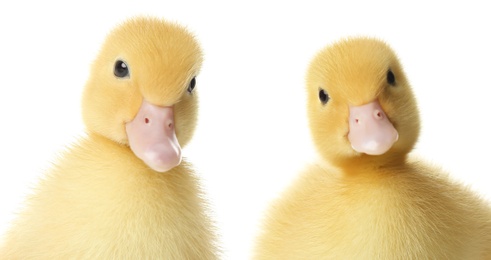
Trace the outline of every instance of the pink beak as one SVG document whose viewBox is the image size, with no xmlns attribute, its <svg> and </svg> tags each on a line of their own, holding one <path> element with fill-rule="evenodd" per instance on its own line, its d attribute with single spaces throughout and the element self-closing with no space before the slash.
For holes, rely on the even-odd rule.
<svg viewBox="0 0 491 260">
<path fill-rule="evenodd" d="M 134 119 L 126 124 L 126 131 L 128 138 L 130 147 L 134 154 L 154 170 L 158 172 L 165 172 L 180 164 L 181 160 L 181 148 L 176 137 L 174 119 L 174 112 L 173 107 L 161 107 L 153 105 L 144 100 L 137 114 Z"/>
<path fill-rule="evenodd" d="M 350 106 L 349 127 L 349 131 L 348 138 L 351 143 L 353 149 L 358 152 L 373 155 L 381 155 L 388 151 L 398 139 L 398 133 L 397 131 L 387 117 L 380 104 L 377 100 L 364 105 L 355 107 Z"/>
</svg>

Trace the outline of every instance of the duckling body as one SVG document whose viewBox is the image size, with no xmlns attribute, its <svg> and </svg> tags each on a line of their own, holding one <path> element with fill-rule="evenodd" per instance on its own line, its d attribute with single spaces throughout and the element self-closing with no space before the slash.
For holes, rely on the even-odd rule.
<svg viewBox="0 0 491 260">
<path fill-rule="evenodd" d="M 395 56 L 385 44 L 377 40 L 364 38 L 355 38 L 339 42 L 321 51 L 311 64 L 307 78 L 309 120 L 315 145 L 321 157 L 317 163 L 307 167 L 297 180 L 273 205 L 265 221 L 264 230 L 257 242 L 255 259 L 491 259 L 491 210 L 488 203 L 462 185 L 451 180 L 445 172 L 418 159 L 410 158 L 407 154 L 416 142 L 419 129 L 418 113 L 409 85 Z M 367 143 L 384 143 L 379 145 L 360 146 L 354 124 L 364 122 L 362 117 L 352 118 L 357 110 L 352 107 L 364 107 L 374 101 L 381 105 L 367 113 L 375 115 L 376 120 L 387 120 L 392 127 L 383 135 L 388 136 L 393 126 L 397 132 L 393 138 L 379 139 L 369 132 L 360 135 L 366 140 L 371 135 Z M 376 127 L 387 128 L 383 125 Z"/>
<path fill-rule="evenodd" d="M 206 205 L 191 165 L 180 157 L 180 147 L 188 142 L 194 129 L 197 109 L 194 77 L 198 73 L 201 61 L 201 52 L 192 36 L 181 27 L 158 19 L 136 18 L 125 23 L 110 35 L 93 67 L 92 74 L 86 86 L 83 101 L 84 120 L 87 126 L 87 135 L 69 148 L 41 181 L 5 237 L 5 243 L 0 252 L 1 259 L 217 259 L 217 253 L 212 225 L 205 211 Z M 148 131 L 166 140 L 150 140 Z M 136 128 L 147 127 L 142 137 L 141 130 L 127 130 L 131 127 Z M 136 122 L 142 112 L 146 120 Z M 141 146 L 135 148 L 135 142 Z"/>
<path fill-rule="evenodd" d="M 460 185 L 452 182 L 438 169 L 432 168 L 420 163 L 409 163 L 402 166 L 383 169 L 359 169 L 357 174 L 354 169 L 348 173 L 336 168 L 313 165 L 303 172 L 300 178 L 273 206 L 265 226 L 265 230 L 258 242 L 256 259 L 489 259 L 490 255 L 485 255 L 484 252 L 490 252 L 490 213 L 482 200 Z"/>
<path fill-rule="evenodd" d="M 204 213 L 204 202 L 200 197 L 198 183 L 189 163 L 185 161 L 164 174 L 157 174 L 142 163 L 125 146 L 116 144 L 101 136 L 91 135 L 72 147 L 44 180 L 40 184 L 35 196 L 29 199 L 29 205 L 16 222 L 5 246 L 7 259 L 75 259 L 214 259 L 214 250 L 213 239 L 208 218 Z"/>
</svg>

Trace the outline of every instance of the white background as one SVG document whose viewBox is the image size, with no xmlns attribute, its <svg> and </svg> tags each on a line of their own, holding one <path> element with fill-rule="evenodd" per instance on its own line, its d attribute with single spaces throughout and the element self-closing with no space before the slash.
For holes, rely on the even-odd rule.
<svg viewBox="0 0 491 260">
<path fill-rule="evenodd" d="M 255 3 L 164 1 L 107 2 L 95 4 L 85 1 L 54 3 L 46 0 L 26 2 L 3 1 L 0 6 L 0 234 L 4 232 L 9 220 L 37 179 L 56 159 L 57 153 L 83 133 L 80 111 L 80 97 L 90 66 L 107 32 L 126 18 L 140 14 L 162 17 L 185 25 L 196 34 L 205 52 L 205 63 L 196 85 L 200 93 L 200 120 L 193 141 L 183 152 L 195 165 L 207 194 L 221 237 L 220 242 L 225 252 L 224 259 L 248 259 L 262 214 L 270 201 L 290 183 L 307 162 L 314 160 L 315 154 L 310 141 L 305 112 L 304 75 L 309 61 L 320 48 L 344 36 L 357 35 L 375 36 L 387 41 L 398 53 L 418 99 L 422 117 L 422 134 L 415 152 L 450 171 L 453 177 L 471 186 L 476 191 L 491 199 L 491 168 L 490 164 L 491 128 L 490 98 L 491 90 L 491 9 L 486 5 L 468 1 L 464 4 L 397 3 L 393 1 L 365 3 L 354 2 L 310 4 L 303 0 L 301 4 L 259 1 Z"/>
</svg>

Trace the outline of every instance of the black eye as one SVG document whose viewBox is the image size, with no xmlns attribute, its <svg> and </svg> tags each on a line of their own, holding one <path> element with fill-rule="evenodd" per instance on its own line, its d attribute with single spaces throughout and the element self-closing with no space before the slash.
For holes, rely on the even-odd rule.
<svg viewBox="0 0 491 260">
<path fill-rule="evenodd" d="M 116 77 L 123 78 L 128 76 L 129 74 L 129 70 L 126 63 L 120 60 L 118 60 L 115 62 L 114 69 L 114 74 Z"/>
<path fill-rule="evenodd" d="M 395 86 L 395 76 L 394 74 L 390 69 L 387 73 L 387 80 L 388 84 L 393 85 L 391 86 Z"/>
<path fill-rule="evenodd" d="M 329 100 L 330 98 L 328 94 L 322 89 L 320 89 L 319 92 L 319 98 L 322 104 L 326 104 Z"/>
<path fill-rule="evenodd" d="M 196 78 L 194 77 L 190 82 L 187 89 L 187 90 L 190 94 L 194 89 L 196 85 Z"/>
</svg>

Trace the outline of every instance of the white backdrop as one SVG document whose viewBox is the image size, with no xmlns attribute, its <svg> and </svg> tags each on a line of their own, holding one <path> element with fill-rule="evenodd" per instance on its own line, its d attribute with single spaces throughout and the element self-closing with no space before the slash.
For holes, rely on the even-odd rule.
<svg viewBox="0 0 491 260">
<path fill-rule="evenodd" d="M 4 0 L 0 6 L 0 235 L 4 231 L 23 198 L 62 149 L 83 133 L 80 111 L 80 95 L 93 60 L 107 32 L 123 20 L 134 15 L 153 15 L 180 22 L 196 34 L 205 52 L 205 62 L 196 87 L 200 93 L 200 120 L 193 141 L 183 152 L 195 165 L 207 194 L 220 234 L 225 259 L 247 259 L 263 213 L 269 202 L 292 181 L 305 164 L 314 158 L 305 116 L 304 74 L 309 61 L 320 48 L 344 36 L 357 35 L 375 36 L 387 41 L 398 53 L 416 94 L 422 114 L 422 134 L 415 152 L 450 171 L 453 177 L 467 184 L 486 197 L 491 198 L 490 133 L 491 58 L 490 11 L 489 5 L 473 3 L 440 5 L 425 3 L 398 4 L 393 1 L 364 3 L 353 2 L 313 4 L 257 1 L 231 2 L 148 1 L 92 3 L 88 1 L 57 3 L 47 1 L 25 3 Z"/>
</svg>

